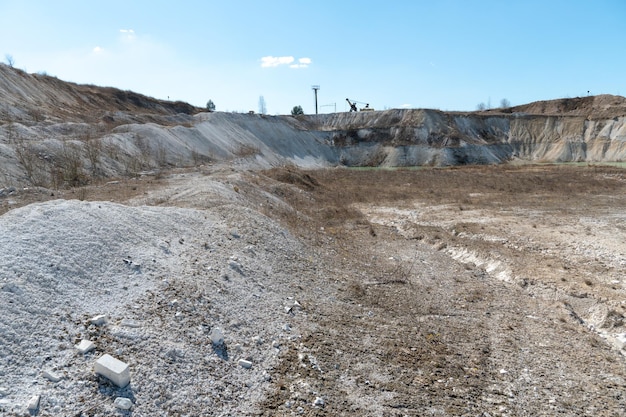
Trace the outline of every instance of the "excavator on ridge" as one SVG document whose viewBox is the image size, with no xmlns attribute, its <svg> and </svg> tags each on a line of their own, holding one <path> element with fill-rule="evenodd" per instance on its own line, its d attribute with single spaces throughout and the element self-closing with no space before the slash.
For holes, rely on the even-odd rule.
<svg viewBox="0 0 626 417">
<path fill-rule="evenodd" d="M 374 108 L 370 108 L 368 103 L 361 102 L 353 100 L 352 101 L 348 98 L 345 99 L 348 103 L 350 107 L 350 112 L 356 112 L 358 111 L 357 107 L 357 103 L 360 104 L 365 104 L 365 107 L 360 108 L 360 111 L 364 112 L 365 111 L 374 111 Z"/>
</svg>

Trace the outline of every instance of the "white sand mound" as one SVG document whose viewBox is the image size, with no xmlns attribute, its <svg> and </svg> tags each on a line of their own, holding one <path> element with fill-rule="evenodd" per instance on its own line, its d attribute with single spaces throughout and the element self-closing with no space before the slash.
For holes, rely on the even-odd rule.
<svg viewBox="0 0 626 417">
<path fill-rule="evenodd" d="M 251 409 L 269 385 L 269 371 L 275 363 L 280 348 L 297 336 L 293 315 L 284 314 L 285 305 L 290 303 L 292 270 L 282 268 L 284 258 L 296 259 L 299 246 L 290 235 L 260 214 L 237 206 L 220 206 L 211 212 L 188 209 L 157 207 L 130 207 L 104 202 L 55 201 L 18 208 L 0 218 L 0 413 L 23 413 L 30 398 L 40 394 L 41 415 L 77 415 L 90 409 L 97 415 L 113 414 L 115 397 L 131 398 L 136 415 L 156 415 L 163 413 L 213 414 L 210 410 L 238 414 Z M 117 388 L 92 371 L 96 359 L 107 353 L 130 365 L 131 384 L 124 388 Z M 81 355 L 74 346 L 83 339 L 94 341 L 96 350 Z M 210 338 L 211 331 L 219 327 L 224 333 L 224 346 L 214 347 Z M 96 314 L 107 314 L 106 324 L 98 326 L 89 322 Z M 237 365 L 240 359 L 252 364 L 250 370 Z"/>
</svg>

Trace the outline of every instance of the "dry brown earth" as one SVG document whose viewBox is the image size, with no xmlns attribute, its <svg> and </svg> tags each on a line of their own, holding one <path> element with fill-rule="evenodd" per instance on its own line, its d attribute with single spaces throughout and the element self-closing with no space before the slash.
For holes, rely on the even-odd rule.
<svg viewBox="0 0 626 417">
<path fill-rule="evenodd" d="M 621 415 L 624 411 L 625 370 L 623 354 L 614 346 L 611 337 L 623 333 L 623 301 L 625 176 L 622 169 L 602 167 L 535 166 L 389 171 L 361 171 L 333 170 L 306 173 L 275 171 L 269 176 L 297 185 L 303 192 L 289 194 L 288 199 L 299 209 L 300 221 L 290 223 L 318 250 L 320 260 L 334 271 L 320 279 L 319 286 L 337 286 L 337 292 L 325 299 L 318 297 L 314 289 L 307 289 L 312 330 L 283 357 L 279 380 L 266 404 L 264 415 L 290 415 L 316 392 L 325 392 L 326 408 L 310 410 L 306 415 L 379 415 L 383 416 L 464 415 L 546 415 Z"/>
<path fill-rule="evenodd" d="M 626 366 L 616 338 L 624 333 L 624 214 L 626 179 L 623 169 L 598 166 L 491 166 L 444 169 L 396 170 L 325 170 L 304 172 L 294 169 L 275 169 L 261 174 L 249 172 L 242 176 L 207 170 L 203 174 L 234 184 L 250 206 L 257 206 L 266 215 L 282 222 L 309 247 L 308 259 L 284 259 L 285 267 L 293 269 L 295 294 L 305 313 L 295 312 L 294 321 L 302 330 L 301 338 L 283 350 L 266 399 L 255 413 L 263 415 L 362 415 L 401 416 L 446 415 L 485 416 L 622 415 L 625 406 Z M 126 201 L 129 196 L 150 196 L 153 190 L 167 189 L 169 180 L 145 180 L 90 188 L 85 196 L 90 199 Z M 263 204 L 258 190 L 264 190 L 288 204 Z M 323 399 L 324 407 L 311 405 L 317 397 Z M 157 199 L 154 204 L 177 204 Z"/>
</svg>

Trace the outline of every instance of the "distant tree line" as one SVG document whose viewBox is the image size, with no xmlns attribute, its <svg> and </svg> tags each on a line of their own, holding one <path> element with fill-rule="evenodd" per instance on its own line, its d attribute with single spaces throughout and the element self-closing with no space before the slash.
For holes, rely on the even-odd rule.
<svg viewBox="0 0 626 417">
<path fill-rule="evenodd" d="M 476 106 L 476 110 L 480 111 L 484 111 L 492 108 L 491 106 L 491 102 L 489 101 L 486 105 L 483 101 Z M 497 108 L 503 109 L 511 107 L 511 104 L 509 100 L 505 98 L 502 98 L 500 102 L 500 106 Z"/>
</svg>

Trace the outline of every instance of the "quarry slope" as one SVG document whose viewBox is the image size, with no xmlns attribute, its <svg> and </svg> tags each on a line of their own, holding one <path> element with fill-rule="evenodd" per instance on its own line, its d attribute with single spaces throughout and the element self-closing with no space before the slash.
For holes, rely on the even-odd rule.
<svg viewBox="0 0 626 417">
<path fill-rule="evenodd" d="M 128 91 L 69 83 L 46 75 L 31 74 L 0 64 L 0 185 L 7 186 L 30 184 L 49 187 L 87 183 L 97 178 L 135 175 L 140 172 L 195 165 L 212 161 L 240 160 L 248 168 L 267 168 L 287 163 L 302 167 L 347 166 L 440 166 L 502 163 L 512 161 L 548 162 L 618 162 L 626 159 L 626 98 L 609 95 L 539 102 L 517 107 L 479 112 L 446 112 L 424 109 L 392 109 L 383 111 L 291 116 L 275 116 L 216 112 L 208 113 L 184 103 L 157 100 Z"/>
</svg>

